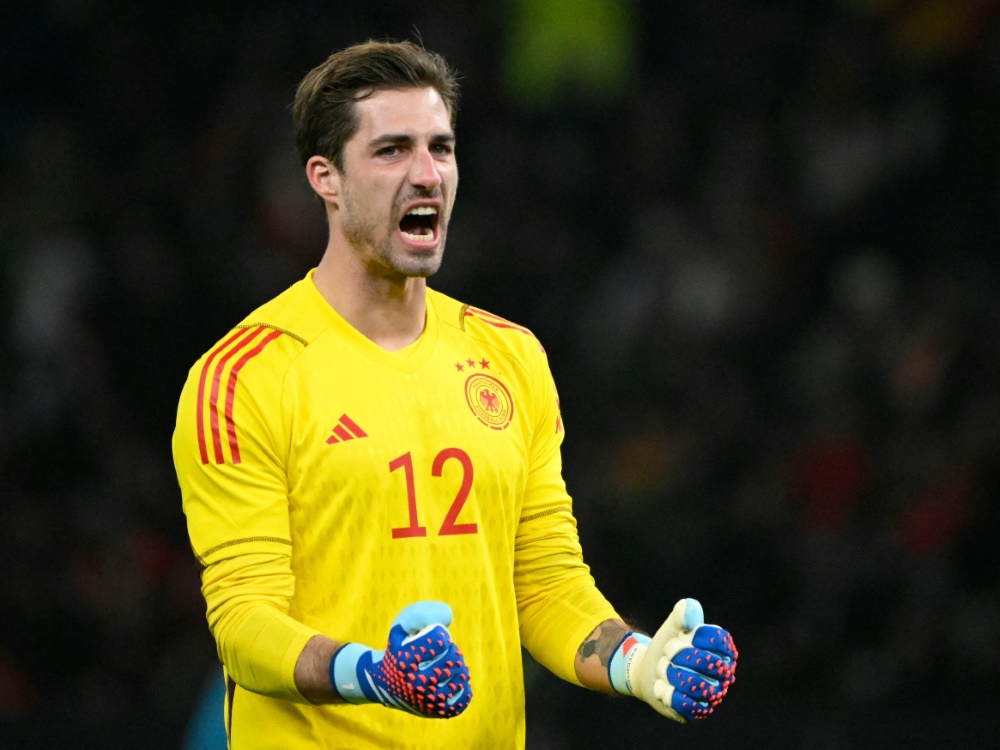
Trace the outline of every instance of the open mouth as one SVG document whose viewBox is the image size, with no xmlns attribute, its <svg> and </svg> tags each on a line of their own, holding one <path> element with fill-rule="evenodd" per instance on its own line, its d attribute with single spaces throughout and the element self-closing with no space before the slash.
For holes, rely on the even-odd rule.
<svg viewBox="0 0 1000 750">
<path fill-rule="evenodd" d="M 413 242 L 424 243 L 436 240 L 438 227 L 438 209 L 433 206 L 417 206 L 410 209 L 404 216 L 399 224 L 400 230 L 404 238 Z"/>
</svg>

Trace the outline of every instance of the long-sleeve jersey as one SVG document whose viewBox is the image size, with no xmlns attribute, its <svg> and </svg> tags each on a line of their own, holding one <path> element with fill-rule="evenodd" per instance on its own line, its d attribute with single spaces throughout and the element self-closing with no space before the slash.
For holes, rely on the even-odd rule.
<svg viewBox="0 0 1000 750">
<path fill-rule="evenodd" d="M 571 501 L 562 478 L 560 448 L 564 435 L 557 394 L 544 351 L 531 331 L 428 289 L 425 331 L 415 343 L 397 352 L 385 351 L 349 325 L 321 296 L 310 275 L 251 314 L 193 365 L 180 400 L 172 447 L 192 546 L 200 563 L 210 626 L 230 684 L 226 718 L 232 750 L 264 748 L 523 747 L 525 731 L 521 646 L 561 678 L 577 683 L 574 661 L 577 648 L 596 625 L 617 615 L 597 589 L 582 556 Z M 296 659 L 313 634 L 384 648 L 390 623 L 402 608 L 418 599 L 446 601 L 454 609 L 453 638 L 463 651 L 471 674 L 473 702 L 461 716 L 448 720 L 423 719 L 376 705 L 311 705 L 299 694 L 292 677 Z"/>
</svg>

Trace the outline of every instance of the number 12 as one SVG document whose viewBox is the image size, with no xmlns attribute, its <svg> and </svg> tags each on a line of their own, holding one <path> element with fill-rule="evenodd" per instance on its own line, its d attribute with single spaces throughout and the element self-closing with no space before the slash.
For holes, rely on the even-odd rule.
<svg viewBox="0 0 1000 750">
<path fill-rule="evenodd" d="M 478 530 L 477 523 L 455 523 L 471 491 L 474 474 L 472 461 L 466 452 L 458 448 L 446 448 L 439 452 L 433 461 L 431 473 L 433 477 L 441 477 L 445 462 L 454 458 L 462 464 L 463 476 L 461 485 L 447 513 L 439 531 L 438 535 L 476 534 Z M 406 485 L 409 519 L 409 525 L 405 527 L 392 528 L 392 538 L 427 537 L 427 527 L 419 525 L 412 456 L 409 451 L 391 461 L 388 466 L 391 473 L 403 467 Z"/>
</svg>

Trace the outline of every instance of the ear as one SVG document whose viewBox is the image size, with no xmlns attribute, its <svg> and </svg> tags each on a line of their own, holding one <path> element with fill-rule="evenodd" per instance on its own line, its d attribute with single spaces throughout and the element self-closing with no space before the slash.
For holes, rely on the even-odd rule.
<svg viewBox="0 0 1000 750">
<path fill-rule="evenodd" d="M 327 203 L 338 205 L 340 186 L 340 174 L 335 165 L 329 160 L 322 156 L 314 155 L 306 162 L 305 169 L 307 178 L 312 189 Z"/>
</svg>

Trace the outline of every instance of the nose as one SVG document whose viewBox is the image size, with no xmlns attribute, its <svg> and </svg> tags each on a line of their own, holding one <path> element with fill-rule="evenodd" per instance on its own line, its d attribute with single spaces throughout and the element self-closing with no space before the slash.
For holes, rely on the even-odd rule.
<svg viewBox="0 0 1000 750">
<path fill-rule="evenodd" d="M 426 149 L 417 149 L 415 153 L 410 172 L 410 179 L 412 184 L 427 189 L 434 189 L 441 184 L 442 178 L 433 155 Z"/>
</svg>

